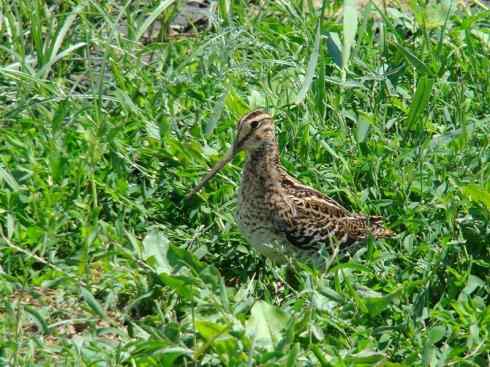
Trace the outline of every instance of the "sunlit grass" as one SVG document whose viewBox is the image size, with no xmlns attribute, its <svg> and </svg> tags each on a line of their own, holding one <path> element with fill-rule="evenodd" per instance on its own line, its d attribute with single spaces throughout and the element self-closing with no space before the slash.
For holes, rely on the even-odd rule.
<svg viewBox="0 0 490 367">
<path fill-rule="evenodd" d="M 490 317 L 489 299 L 490 263 L 490 78 L 490 14 L 483 3 L 464 7 L 455 3 L 392 5 L 386 9 L 373 4 L 349 10 L 344 23 L 339 4 L 326 3 L 323 20 L 308 1 L 250 3 L 219 1 L 210 26 L 189 37 L 167 34 L 167 25 L 179 9 L 173 1 L 149 2 L 73 1 L 44 3 L 20 0 L 0 4 L 0 364 L 13 365 L 178 365 L 348 366 L 355 365 L 479 366 L 488 364 Z M 264 107 L 275 115 L 283 163 L 290 173 L 355 210 L 385 216 L 387 225 L 398 233 L 394 239 L 370 242 L 350 259 L 336 261 L 325 274 L 300 264 L 278 267 L 259 257 L 240 236 L 234 221 L 234 193 L 238 184 L 243 157 L 237 158 L 192 201 L 183 201 L 184 196 L 230 143 L 237 117 L 255 107 Z M 157 37 L 148 37 L 152 18 L 162 25 Z M 358 29 L 350 27 L 357 16 Z"/>
</svg>

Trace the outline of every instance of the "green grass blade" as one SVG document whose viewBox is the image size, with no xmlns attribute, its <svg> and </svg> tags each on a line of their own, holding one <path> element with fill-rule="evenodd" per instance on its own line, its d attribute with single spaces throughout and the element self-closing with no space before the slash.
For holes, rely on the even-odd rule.
<svg viewBox="0 0 490 367">
<path fill-rule="evenodd" d="M 313 49 L 308 63 L 307 71 L 300 90 L 295 99 L 295 104 L 299 104 L 303 102 L 309 89 L 310 89 L 314 76 L 318 61 L 320 50 L 320 39 L 321 41 L 320 23 L 317 27 L 314 43 Z"/>
<path fill-rule="evenodd" d="M 174 0 L 166 0 L 164 1 L 163 1 L 152 11 L 141 25 L 136 31 L 134 41 L 137 43 L 144 34 L 148 28 L 166 9 L 176 1 Z"/>
<path fill-rule="evenodd" d="M 435 55 L 436 58 L 439 59 L 443 46 L 444 36 L 445 36 L 453 6 L 453 0 L 451 0 L 448 8 L 447 12 L 442 29 L 440 31 L 439 39 L 436 50 Z"/>
<path fill-rule="evenodd" d="M 413 66 L 421 73 L 430 75 L 432 72 L 430 68 L 421 60 L 414 54 L 409 50 L 398 43 L 393 43 L 396 47 L 402 54 L 409 63 Z"/>
<path fill-rule="evenodd" d="M 46 78 L 48 75 L 50 71 L 52 66 L 57 62 L 65 57 L 74 51 L 82 47 L 86 46 L 86 42 L 81 42 L 70 46 L 58 54 L 56 56 L 51 58 L 50 60 L 43 68 L 38 71 L 37 76 L 38 77 Z"/>
<path fill-rule="evenodd" d="M 344 2 L 343 25 L 343 43 L 342 60 L 343 78 L 345 82 L 346 71 L 350 57 L 352 47 L 355 43 L 355 37 L 357 32 L 358 20 L 357 0 L 347 0 Z"/>
<path fill-rule="evenodd" d="M 44 65 L 45 61 L 45 56 L 43 50 L 42 27 L 42 22 L 41 24 L 42 16 L 43 12 L 42 11 L 41 1 L 35 1 L 34 9 L 35 13 L 32 20 L 32 29 L 31 29 L 34 48 L 36 52 L 37 61 L 40 65 Z"/>
<path fill-rule="evenodd" d="M 434 80 L 424 75 L 418 80 L 416 91 L 410 107 L 406 123 L 407 127 L 410 129 L 412 128 L 427 106 L 431 95 Z"/>
<path fill-rule="evenodd" d="M 107 315 L 100 303 L 99 303 L 90 291 L 86 288 L 82 287 L 80 291 L 82 297 L 88 305 L 93 312 L 103 319 L 108 319 Z"/>
<path fill-rule="evenodd" d="M 59 58 L 58 52 L 61 47 L 64 40 L 68 32 L 72 27 L 73 24 L 79 13 L 83 10 L 84 6 L 82 5 L 77 5 L 71 13 L 66 19 L 63 25 L 59 31 L 57 35 L 54 43 L 48 53 L 49 57 L 48 66 L 43 69 L 43 76 L 46 77 L 49 72 L 50 68 Z"/>
</svg>

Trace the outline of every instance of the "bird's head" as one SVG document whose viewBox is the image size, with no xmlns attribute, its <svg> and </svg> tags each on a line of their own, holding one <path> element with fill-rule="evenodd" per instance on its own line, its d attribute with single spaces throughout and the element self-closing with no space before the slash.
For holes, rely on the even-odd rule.
<svg viewBox="0 0 490 367">
<path fill-rule="evenodd" d="M 240 119 L 237 124 L 235 137 L 232 146 L 224 156 L 208 173 L 199 183 L 186 197 L 190 197 L 196 193 L 228 163 L 234 158 L 236 154 L 243 150 L 251 153 L 265 144 L 275 144 L 274 125 L 273 120 L 271 115 L 260 110 L 256 110 L 247 114 Z"/>
<path fill-rule="evenodd" d="M 252 152 L 264 144 L 273 143 L 275 142 L 274 127 L 273 120 L 271 115 L 260 110 L 259 110 L 248 113 L 237 122 L 236 135 L 232 148 L 235 154 L 242 150 L 249 152 Z"/>
</svg>

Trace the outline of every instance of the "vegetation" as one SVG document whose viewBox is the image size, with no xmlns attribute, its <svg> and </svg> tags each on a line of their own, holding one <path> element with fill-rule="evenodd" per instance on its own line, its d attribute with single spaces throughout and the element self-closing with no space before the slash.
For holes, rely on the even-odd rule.
<svg viewBox="0 0 490 367">
<path fill-rule="evenodd" d="M 477 0 L 473 6 L 450 2 L 354 6 L 350 0 L 344 4 L 325 2 L 324 14 L 310 1 L 219 1 L 208 26 L 182 34 L 169 33 L 169 26 L 183 4 L 173 1 L 20 1 L 0 3 L 0 365 L 173 366 L 285 366 L 485 366 L 489 364 L 490 344 L 490 11 Z M 241 237 L 233 219 L 234 199 L 243 158 L 236 159 L 195 198 L 185 202 L 184 196 L 230 144 L 236 120 L 246 111 L 261 106 L 275 115 L 283 163 L 292 174 L 355 210 L 385 216 L 388 227 L 398 233 L 394 239 L 370 241 L 349 259 L 336 259 L 325 273 L 296 262 L 280 267 L 258 256 Z"/>
</svg>

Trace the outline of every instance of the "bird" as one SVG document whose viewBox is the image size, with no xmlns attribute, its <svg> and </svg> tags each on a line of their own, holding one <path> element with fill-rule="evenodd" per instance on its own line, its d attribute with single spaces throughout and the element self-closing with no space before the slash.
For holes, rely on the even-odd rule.
<svg viewBox="0 0 490 367">
<path fill-rule="evenodd" d="M 331 256 L 346 253 L 357 248 L 368 238 L 378 239 L 393 236 L 393 232 L 384 226 L 381 217 L 352 213 L 333 199 L 304 184 L 289 174 L 281 164 L 278 145 L 275 133 L 275 125 L 272 115 L 262 110 L 255 110 L 244 115 L 237 123 L 234 140 L 229 150 L 223 157 L 201 180 L 187 196 L 192 197 L 228 163 L 240 152 L 246 151 L 247 157 L 242 173 L 237 198 L 236 220 L 241 233 L 257 252 L 280 264 L 292 257 L 316 264 L 320 264 L 325 253 Z"/>
</svg>

